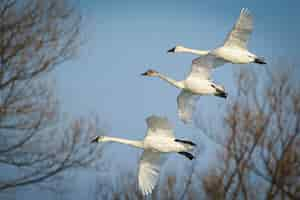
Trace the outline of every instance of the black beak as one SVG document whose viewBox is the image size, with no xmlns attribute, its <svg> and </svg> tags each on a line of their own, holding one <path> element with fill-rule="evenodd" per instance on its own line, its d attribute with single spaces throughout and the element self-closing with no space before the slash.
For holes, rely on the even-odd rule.
<svg viewBox="0 0 300 200">
<path fill-rule="evenodd" d="M 91 143 L 97 143 L 98 142 L 98 138 L 100 137 L 96 136 L 92 141 L 91 139 Z"/>
<path fill-rule="evenodd" d="M 254 62 L 258 64 L 267 64 L 263 58 L 255 58 Z"/>
<path fill-rule="evenodd" d="M 147 72 L 143 72 L 145 73 L 141 73 L 142 76 L 147 76 Z"/>
<path fill-rule="evenodd" d="M 167 53 L 174 53 L 175 51 L 175 47 L 173 48 L 168 50 Z"/>
</svg>

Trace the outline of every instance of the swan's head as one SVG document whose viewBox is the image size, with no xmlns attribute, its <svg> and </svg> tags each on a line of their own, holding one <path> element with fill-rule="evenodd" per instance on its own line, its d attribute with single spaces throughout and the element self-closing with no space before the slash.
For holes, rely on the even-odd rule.
<svg viewBox="0 0 300 200">
<path fill-rule="evenodd" d="M 150 69 L 145 72 L 140 75 L 144 76 L 158 76 L 159 74 L 157 71 Z"/>
<path fill-rule="evenodd" d="M 184 52 L 185 48 L 186 47 L 181 46 L 177 45 L 179 46 L 175 46 L 175 47 L 168 50 L 167 53 L 173 53 L 180 52 Z"/>
<path fill-rule="evenodd" d="M 96 136 L 95 138 L 91 140 L 91 143 L 97 143 L 105 141 L 104 140 L 104 136 Z"/>
</svg>

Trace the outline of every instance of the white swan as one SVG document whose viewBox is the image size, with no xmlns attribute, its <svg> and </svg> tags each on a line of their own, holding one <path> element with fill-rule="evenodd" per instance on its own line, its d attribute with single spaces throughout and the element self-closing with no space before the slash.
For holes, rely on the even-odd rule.
<svg viewBox="0 0 300 200">
<path fill-rule="evenodd" d="M 247 43 L 253 29 L 253 20 L 251 15 L 248 9 L 243 8 L 240 13 L 240 15 L 236 23 L 229 34 L 228 34 L 223 46 L 217 48 L 210 51 L 198 50 L 188 48 L 181 46 L 177 46 L 167 51 L 170 53 L 183 52 L 195 54 L 200 56 L 209 54 L 213 55 L 222 60 L 224 63 L 229 62 L 235 64 L 244 64 L 251 63 L 266 64 L 265 60 L 261 57 L 259 57 L 254 54 L 249 52 L 247 48 Z M 219 64 L 215 66 L 221 65 L 222 63 Z"/>
<path fill-rule="evenodd" d="M 166 159 L 165 154 L 173 152 L 183 155 L 191 160 L 195 157 L 188 151 L 191 151 L 195 145 L 193 142 L 184 140 L 175 139 L 173 132 L 172 127 L 167 118 L 156 116 L 151 116 L 146 119 L 148 128 L 147 133 L 143 141 L 130 140 L 112 137 L 104 136 L 98 136 L 93 139 L 92 142 L 114 142 L 126 144 L 130 145 L 135 147 L 145 149 L 140 159 L 138 173 L 138 182 L 139 188 L 143 195 L 147 195 L 151 193 L 159 179 L 159 175 L 161 166 Z"/>
<path fill-rule="evenodd" d="M 178 95 L 177 100 L 178 114 L 180 119 L 185 123 L 189 123 L 192 121 L 193 113 L 197 99 L 199 98 L 199 95 L 213 95 L 225 98 L 228 96 L 223 86 L 215 84 L 210 78 L 211 69 L 215 67 L 219 63 L 219 59 L 209 54 L 205 56 L 203 56 L 193 60 L 192 64 L 191 71 L 185 80 L 179 81 L 175 80 L 157 72 L 157 71 L 151 69 L 140 75 L 147 76 L 151 76 L 158 77 L 163 80 L 180 89 L 181 89 L 181 93 Z"/>
</svg>

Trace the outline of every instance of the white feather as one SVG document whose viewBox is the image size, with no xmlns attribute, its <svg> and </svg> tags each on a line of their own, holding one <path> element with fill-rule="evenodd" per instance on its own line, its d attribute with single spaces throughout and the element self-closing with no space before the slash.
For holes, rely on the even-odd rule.
<svg viewBox="0 0 300 200">
<path fill-rule="evenodd" d="M 256 62 L 260 64 L 265 64 L 265 61 L 261 59 L 261 57 L 257 56 L 254 54 L 248 51 L 247 46 L 250 36 L 253 30 L 253 19 L 251 14 L 249 10 L 245 8 L 242 8 L 240 14 L 240 15 L 235 24 L 231 30 L 227 35 L 226 39 L 223 45 L 210 51 L 208 50 L 199 50 L 188 48 L 181 46 L 176 46 L 173 51 L 169 50 L 169 52 L 179 52 L 190 53 L 202 56 L 211 55 L 219 60 L 215 63 L 215 67 L 220 66 L 227 62 L 235 64 L 246 64 Z M 258 57 L 264 63 L 257 62 Z"/>
<path fill-rule="evenodd" d="M 138 182 L 139 188 L 143 195 L 147 195 L 151 193 L 157 183 L 159 179 L 160 170 L 161 166 L 165 160 L 161 155 L 160 153 L 154 152 L 147 150 L 145 150 L 142 155 L 139 163 L 138 178 Z"/>
<path fill-rule="evenodd" d="M 199 97 L 198 95 L 194 95 L 190 92 L 183 90 L 182 90 L 178 96 L 177 98 L 178 114 L 179 118 L 185 123 L 190 123 L 192 120 L 193 115 L 196 105 L 196 103 Z"/>
<path fill-rule="evenodd" d="M 153 115 L 147 118 L 146 121 L 148 128 L 146 137 L 142 141 L 134 140 L 129 140 L 120 138 L 104 136 L 100 136 L 93 140 L 97 142 L 114 142 L 121 143 L 133 146 L 138 148 L 145 149 L 140 159 L 138 173 L 138 182 L 139 188 L 143 195 L 147 195 L 152 192 L 159 179 L 160 169 L 162 165 L 166 159 L 166 153 L 179 152 L 183 151 L 187 152 L 192 150 L 193 146 L 178 142 L 176 142 L 174 136 L 172 127 L 170 123 L 167 118 Z"/>
<path fill-rule="evenodd" d="M 245 49 L 247 49 L 247 43 L 252 32 L 253 28 L 253 20 L 250 11 L 247 9 L 243 8 L 240 13 L 240 15 L 238 19 L 233 27 L 231 31 L 228 35 L 225 41 L 224 46 L 234 46 L 239 47 Z"/>
</svg>

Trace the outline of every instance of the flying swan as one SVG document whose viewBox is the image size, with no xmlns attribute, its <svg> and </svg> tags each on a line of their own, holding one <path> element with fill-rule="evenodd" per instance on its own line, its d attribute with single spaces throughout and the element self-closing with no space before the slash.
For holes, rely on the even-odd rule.
<svg viewBox="0 0 300 200">
<path fill-rule="evenodd" d="M 209 54 L 197 58 L 192 61 L 191 71 L 185 80 L 179 81 L 175 80 L 164 75 L 156 71 L 151 69 L 150 69 L 140 75 L 147 76 L 157 77 L 182 90 L 181 91 L 177 98 L 177 105 L 178 115 L 181 120 L 185 123 L 189 123 L 192 121 L 193 113 L 195 109 L 196 102 L 200 95 L 213 95 L 225 98 L 228 96 L 223 86 L 215 84 L 210 78 L 212 68 L 214 68 L 219 63 L 217 58 Z"/>
<path fill-rule="evenodd" d="M 227 62 L 235 64 L 246 64 L 251 63 L 266 64 L 264 58 L 256 56 L 255 54 L 249 52 L 247 48 L 247 43 L 253 29 L 253 20 L 251 15 L 248 9 L 243 8 L 240 13 L 240 15 L 236 23 L 233 27 L 230 33 L 228 34 L 223 46 L 217 48 L 210 51 L 202 50 L 197 50 L 188 48 L 181 46 L 177 46 L 167 51 L 171 53 L 183 52 L 195 54 L 200 56 L 209 54 L 214 56 L 219 59 L 220 63 L 216 65 L 216 67 L 222 65 Z"/>
<path fill-rule="evenodd" d="M 143 195 L 151 194 L 153 190 L 159 179 L 160 168 L 166 159 L 166 153 L 170 153 L 174 152 L 183 155 L 191 160 L 195 157 L 188 151 L 192 151 L 195 145 L 193 142 L 185 140 L 175 139 L 173 132 L 172 127 L 167 118 L 152 115 L 146 119 L 147 127 L 148 127 L 146 136 L 143 141 L 130 140 L 112 137 L 104 136 L 97 136 L 91 141 L 96 143 L 103 142 L 114 142 L 121 143 L 133 146 L 139 148 L 144 149 L 139 162 L 138 177 L 138 184 L 139 188 Z"/>
</svg>

